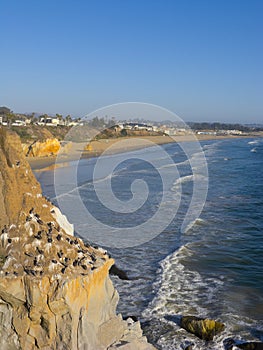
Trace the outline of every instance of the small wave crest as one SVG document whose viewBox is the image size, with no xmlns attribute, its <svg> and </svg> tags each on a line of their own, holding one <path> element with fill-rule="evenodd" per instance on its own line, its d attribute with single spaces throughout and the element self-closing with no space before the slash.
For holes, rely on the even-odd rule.
<svg viewBox="0 0 263 350">
<path fill-rule="evenodd" d="M 195 242 L 186 244 L 173 253 L 168 256 L 161 262 L 154 288 L 156 296 L 149 304 L 143 313 L 143 317 L 152 320 L 153 327 L 152 332 L 160 332 L 160 336 L 156 342 L 162 350 L 180 349 L 186 341 L 195 344 L 194 349 L 202 350 L 207 349 L 219 350 L 224 349 L 224 340 L 229 337 L 236 339 L 243 337 L 244 339 L 255 340 L 247 330 L 252 327 L 259 328 L 256 321 L 243 317 L 237 316 L 228 301 L 228 297 L 225 292 L 225 284 L 227 281 L 225 275 L 209 275 L 205 276 L 200 274 L 191 262 L 198 261 L 195 255 L 195 246 L 201 242 Z M 225 330 L 219 335 L 214 338 L 209 344 L 199 339 L 188 333 L 180 327 L 176 321 L 183 315 L 190 315 L 221 320 L 226 326 Z M 156 330 L 154 328 L 155 321 L 157 323 Z"/>
<path fill-rule="evenodd" d="M 259 140 L 254 140 L 247 143 L 250 145 L 258 144 L 259 142 Z"/>
<path fill-rule="evenodd" d="M 192 175 L 188 175 L 180 177 L 175 181 L 173 185 L 172 190 L 176 189 L 178 186 L 179 185 L 180 185 L 187 182 L 193 181 L 194 177 L 193 173 Z"/>
</svg>

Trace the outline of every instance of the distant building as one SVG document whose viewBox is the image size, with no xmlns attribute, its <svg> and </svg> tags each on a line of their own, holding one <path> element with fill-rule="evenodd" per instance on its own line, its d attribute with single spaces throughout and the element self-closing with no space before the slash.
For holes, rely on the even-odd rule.
<svg viewBox="0 0 263 350">
<path fill-rule="evenodd" d="M 131 123 L 119 124 L 118 125 L 121 129 L 132 130 L 138 130 L 153 131 L 153 126 L 142 123 L 135 123 L 129 122 Z"/>
<path fill-rule="evenodd" d="M 3 117 L 1 115 L 0 117 L 0 125 L 2 125 L 3 121 Z"/>
<path fill-rule="evenodd" d="M 45 118 L 47 117 L 41 117 L 39 122 L 36 124 L 40 125 L 51 126 L 55 126 L 62 125 L 62 124 L 58 118 L 49 117 Z M 64 126 L 64 123 L 63 124 Z"/>
<path fill-rule="evenodd" d="M 11 125 L 14 126 L 26 126 L 26 122 L 24 120 L 18 119 L 14 121 L 14 123 L 13 121 Z"/>
<path fill-rule="evenodd" d="M 217 132 L 213 131 L 198 131 L 197 134 L 200 135 L 217 135 Z"/>
</svg>

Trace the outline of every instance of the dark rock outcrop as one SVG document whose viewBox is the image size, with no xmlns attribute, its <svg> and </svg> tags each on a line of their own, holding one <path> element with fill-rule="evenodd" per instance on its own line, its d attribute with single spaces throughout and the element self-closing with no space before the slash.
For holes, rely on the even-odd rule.
<svg viewBox="0 0 263 350">
<path fill-rule="evenodd" d="M 224 349 L 227 350 L 232 350 L 234 347 L 237 348 L 245 350 L 263 350 L 263 342 L 254 342 L 256 341 L 248 342 L 241 342 L 240 340 L 236 340 L 232 338 L 228 338 L 224 340 Z"/>
<path fill-rule="evenodd" d="M 115 265 L 117 264 L 114 264 L 110 269 L 109 273 L 111 274 L 109 275 L 116 275 L 118 277 L 122 280 L 129 280 L 129 278 L 126 272 L 120 269 Z"/>
</svg>

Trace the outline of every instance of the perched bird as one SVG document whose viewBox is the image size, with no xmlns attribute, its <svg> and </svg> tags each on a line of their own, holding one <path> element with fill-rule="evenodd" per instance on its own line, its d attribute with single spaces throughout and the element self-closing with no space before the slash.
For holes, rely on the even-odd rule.
<svg viewBox="0 0 263 350">
<path fill-rule="evenodd" d="M 42 233 L 43 232 L 39 231 L 38 232 L 34 237 L 39 240 L 43 239 L 42 238 Z"/>
<path fill-rule="evenodd" d="M 2 232 L 2 234 L 9 232 L 8 231 L 6 225 L 5 225 L 1 232 Z"/>
<path fill-rule="evenodd" d="M 32 253 L 24 252 L 24 254 L 30 257 L 34 257 L 34 255 Z"/>
<path fill-rule="evenodd" d="M 39 249 L 39 247 L 35 248 L 37 249 L 38 253 L 42 255 L 44 252 L 43 250 Z"/>
</svg>

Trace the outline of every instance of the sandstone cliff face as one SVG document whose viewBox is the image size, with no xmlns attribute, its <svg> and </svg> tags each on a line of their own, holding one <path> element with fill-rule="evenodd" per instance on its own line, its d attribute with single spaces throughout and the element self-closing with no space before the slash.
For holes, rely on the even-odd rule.
<svg viewBox="0 0 263 350">
<path fill-rule="evenodd" d="M 60 152 L 61 155 L 69 153 L 72 147 L 72 142 L 60 142 L 58 139 L 54 138 L 50 138 L 43 141 L 36 141 L 30 144 L 23 144 L 22 147 L 24 155 L 28 157 L 44 157 L 55 156 Z"/>
<path fill-rule="evenodd" d="M 51 139 L 47 139 L 44 141 L 37 141 L 32 144 L 29 146 L 25 147 L 24 152 L 27 156 L 36 157 L 44 157 L 53 155 L 57 155 L 60 149 L 60 143 L 57 138 L 53 138 Z"/>
<path fill-rule="evenodd" d="M 74 236 L 72 227 L 55 207 L 42 196 L 41 189 L 24 157 L 20 142 L 17 136 L 0 129 L 0 292 L 0 349 L 7 350 L 21 349 L 26 350 L 102 350 L 106 349 L 137 350 L 155 349 L 143 337 L 139 322 L 134 323 L 131 319 L 123 321 L 121 315 L 116 316 L 116 307 L 118 300 L 118 294 L 111 282 L 108 272 L 114 261 L 103 249 L 90 246 Z"/>
</svg>

